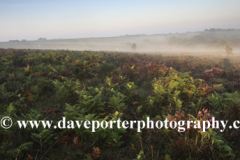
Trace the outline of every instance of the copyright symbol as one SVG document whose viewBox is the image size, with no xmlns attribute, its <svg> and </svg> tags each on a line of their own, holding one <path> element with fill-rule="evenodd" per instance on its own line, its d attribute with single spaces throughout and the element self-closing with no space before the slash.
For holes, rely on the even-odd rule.
<svg viewBox="0 0 240 160">
<path fill-rule="evenodd" d="M 9 129 L 12 125 L 13 123 L 11 118 L 7 116 L 6 116 L 2 118 L 0 122 L 0 126 L 5 129 Z"/>
</svg>

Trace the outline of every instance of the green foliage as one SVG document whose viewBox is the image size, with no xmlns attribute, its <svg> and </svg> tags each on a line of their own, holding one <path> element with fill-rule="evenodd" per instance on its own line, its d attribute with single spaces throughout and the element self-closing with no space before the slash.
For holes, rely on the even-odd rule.
<svg viewBox="0 0 240 160">
<path fill-rule="evenodd" d="M 113 129 L 109 128 L 110 121 L 125 120 L 145 120 L 149 115 L 153 121 L 169 119 L 182 120 L 198 120 L 202 123 L 213 116 L 217 119 L 228 120 L 229 124 L 235 120 L 239 119 L 240 96 L 238 91 L 240 87 L 239 74 L 240 67 L 238 58 L 230 58 L 211 56 L 188 56 L 166 55 L 150 55 L 127 53 L 101 52 L 58 50 L 26 50 L 0 49 L 0 119 L 7 115 L 13 119 L 13 126 L 7 130 L 0 127 L 0 153 L 2 159 L 29 159 L 33 158 L 40 159 L 91 159 L 169 159 L 226 159 L 240 158 L 238 139 L 240 134 L 237 130 L 226 128 L 225 132 L 209 129 L 204 132 L 199 129 L 192 128 L 180 133 L 177 129 L 142 129 L 142 133 L 137 133 L 137 129 L 118 129 L 117 123 L 113 123 Z M 52 129 L 45 129 L 41 126 L 33 129 L 29 126 L 25 129 L 19 129 L 17 120 L 53 120 Z M 92 132 L 92 124 L 87 129 L 82 125 L 78 128 L 76 122 L 92 121 L 94 120 L 109 126 L 105 129 L 99 128 Z M 53 128 L 62 117 L 66 117 L 66 129 Z"/>
<path fill-rule="evenodd" d="M 202 139 L 206 139 L 207 138 L 211 140 L 207 142 L 211 144 L 208 144 L 214 146 L 210 148 L 214 158 L 222 157 L 223 158 L 227 158 L 229 156 L 234 156 L 232 149 L 227 145 L 223 137 L 215 132 L 213 129 L 209 128 L 207 132 L 201 132 L 202 136 Z M 218 149 L 216 152 L 216 150 L 215 145 Z"/>
<path fill-rule="evenodd" d="M 210 103 L 211 106 L 213 106 L 213 110 L 215 110 L 215 111 L 219 109 L 220 107 L 222 110 L 223 105 L 224 107 L 223 101 L 223 97 L 219 95 L 219 94 L 215 92 L 216 93 L 212 94 L 211 95 L 208 99 Z"/>
<path fill-rule="evenodd" d="M 50 143 L 50 139 L 54 136 L 49 129 L 45 129 L 43 130 L 39 133 L 32 133 L 31 136 L 32 140 L 38 143 L 41 147 L 41 151 L 42 153 L 42 148 L 44 144 Z"/>
<path fill-rule="evenodd" d="M 121 103 L 124 101 L 125 96 L 119 92 L 115 95 L 117 96 L 113 95 L 110 99 L 109 97 L 109 103 L 112 108 L 117 108 L 115 110 L 121 111 L 119 110 L 124 110 L 126 107 L 125 103 Z"/>
<path fill-rule="evenodd" d="M 176 112 L 181 110 L 183 101 L 185 105 L 190 104 L 192 100 L 194 102 L 201 96 L 202 92 L 197 89 L 197 85 L 202 85 L 200 80 L 193 80 L 192 76 L 191 78 L 188 73 L 172 73 L 165 77 L 160 77 L 158 81 L 156 78 L 153 80 L 154 96 L 149 96 L 148 101 L 149 99 L 149 105 L 155 110 L 159 110 L 164 114 L 167 112 L 172 114 Z"/>
<path fill-rule="evenodd" d="M 0 150 L 1 155 L 5 155 L 9 157 L 7 158 L 14 158 L 16 159 L 21 158 L 19 159 L 23 158 L 24 152 L 24 151 L 29 150 L 29 149 L 33 144 L 33 142 L 27 142 L 22 144 L 18 147 L 14 149 L 6 150 L 7 147 L 8 149 L 11 145 L 10 143 L 9 145 L 7 141 L 5 144 L 4 142 L 2 146 L 1 147 L 1 152 Z"/>
<path fill-rule="evenodd" d="M 137 158 L 133 160 L 144 160 L 144 155 L 142 149 L 137 156 Z"/>
</svg>

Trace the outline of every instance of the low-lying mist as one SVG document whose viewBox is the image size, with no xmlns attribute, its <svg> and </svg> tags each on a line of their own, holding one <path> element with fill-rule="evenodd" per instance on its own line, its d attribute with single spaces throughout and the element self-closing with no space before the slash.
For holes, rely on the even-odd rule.
<svg viewBox="0 0 240 160">
<path fill-rule="evenodd" d="M 49 40 L 41 38 L 35 41 L 17 40 L 11 40 L 8 42 L 0 42 L 0 48 L 28 49 L 47 49 L 60 50 L 60 49 L 77 50 L 107 51 L 130 52 L 139 52 L 164 53 L 166 54 L 170 52 L 172 53 L 191 54 L 195 55 L 210 54 L 225 54 L 225 48 L 228 44 L 233 50 L 233 55 L 240 55 L 240 30 L 233 30 L 210 29 L 202 32 L 198 32 L 175 34 L 169 34 L 147 35 L 136 35 L 128 36 L 130 35 L 116 37 L 98 38 L 91 38 L 69 39 L 57 39 Z"/>
</svg>

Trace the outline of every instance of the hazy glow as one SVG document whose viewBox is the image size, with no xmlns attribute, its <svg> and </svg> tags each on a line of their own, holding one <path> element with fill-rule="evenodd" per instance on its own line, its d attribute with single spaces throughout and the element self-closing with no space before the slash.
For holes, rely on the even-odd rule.
<svg viewBox="0 0 240 160">
<path fill-rule="evenodd" d="M 240 23 L 240 12 L 239 8 L 240 4 L 240 0 L 194 0 L 196 1 L 188 0 L 133 0 L 129 1 L 125 0 L 118 1 L 110 0 L 51 0 L 43 0 L 39 1 L 27 0 L 1 0 L 0 3 L 0 41 L 7 41 L 11 39 L 21 39 L 34 40 L 43 37 L 48 39 L 63 38 L 100 37 L 103 36 L 116 36 L 130 34 L 151 34 L 175 32 L 197 31 L 212 28 L 234 28 L 239 29 Z"/>
</svg>

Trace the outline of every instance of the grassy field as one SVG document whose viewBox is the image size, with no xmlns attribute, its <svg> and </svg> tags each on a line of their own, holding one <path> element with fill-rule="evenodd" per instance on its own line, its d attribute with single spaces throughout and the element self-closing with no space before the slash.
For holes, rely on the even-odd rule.
<svg viewBox="0 0 240 160">
<path fill-rule="evenodd" d="M 77 51 L 61 50 L 30 50 L 0 49 L 0 119 L 6 116 L 12 117 L 13 125 L 10 129 L 0 128 L 0 151 L 1 159 L 52 159 L 61 160 L 83 159 L 87 160 L 96 159 L 108 160 L 135 159 L 157 160 L 162 159 L 240 159 L 240 150 L 239 130 L 227 127 L 222 133 L 220 130 L 208 129 L 206 133 L 192 127 L 184 132 L 180 132 L 176 129 L 144 129 L 139 133 L 136 129 L 118 129 L 115 124 L 113 129 L 98 129 L 94 133 L 84 127 L 72 129 L 44 129 L 43 126 L 33 129 L 29 127 L 20 130 L 16 120 L 53 120 L 53 126 L 64 117 L 68 120 L 92 120 L 107 121 L 120 119 L 125 120 L 145 120 L 148 116 L 153 120 L 192 120 L 210 120 L 213 116 L 219 120 L 228 120 L 228 125 L 239 119 L 240 103 L 240 57 L 236 56 L 216 55 L 210 56 L 206 55 L 198 56 L 185 55 L 181 56 L 168 54 L 148 54 L 109 52 Z"/>
</svg>

